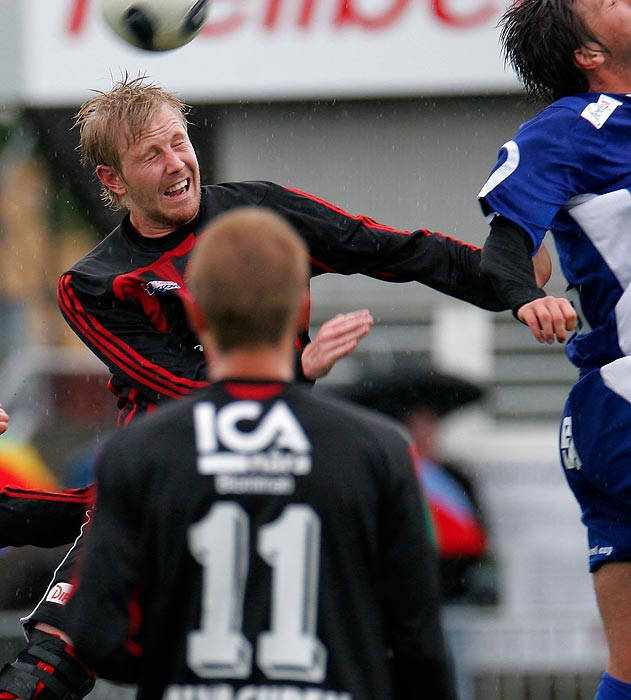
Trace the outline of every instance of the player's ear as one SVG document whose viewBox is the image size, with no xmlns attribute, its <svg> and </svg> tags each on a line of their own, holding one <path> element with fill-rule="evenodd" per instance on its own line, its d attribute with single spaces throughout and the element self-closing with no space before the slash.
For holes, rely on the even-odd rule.
<svg viewBox="0 0 631 700">
<path fill-rule="evenodd" d="M 601 47 L 591 42 L 590 44 L 582 46 L 575 50 L 573 55 L 575 64 L 580 70 L 587 71 L 591 71 L 601 66 L 605 59 L 605 53 Z"/>
<path fill-rule="evenodd" d="M 117 172 L 111 166 L 103 165 L 98 165 L 96 168 L 96 174 L 101 183 L 109 190 L 119 196 L 123 196 L 128 192 L 124 182 Z"/>
</svg>

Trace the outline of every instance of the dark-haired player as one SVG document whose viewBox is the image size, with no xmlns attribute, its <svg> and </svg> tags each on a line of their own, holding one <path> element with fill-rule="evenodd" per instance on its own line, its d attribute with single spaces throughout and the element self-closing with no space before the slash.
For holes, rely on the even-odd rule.
<svg viewBox="0 0 631 700">
<path fill-rule="evenodd" d="M 501 22 L 504 52 L 531 94 L 552 102 L 502 147 L 498 162 L 480 194 L 481 205 L 491 220 L 491 232 L 483 251 L 483 269 L 494 278 L 498 295 L 508 304 L 537 288 L 529 268 L 531 252 L 538 248 L 547 231 L 551 229 L 579 319 L 578 333 L 567 344 L 567 354 L 579 372 L 579 379 L 570 393 L 561 423 L 560 450 L 565 474 L 580 505 L 589 540 L 589 563 L 610 652 L 608 667 L 598 691 L 598 700 L 631 699 L 631 437 L 631 166 L 631 2 L 627 0 L 517 0 L 509 7 Z"/>
</svg>

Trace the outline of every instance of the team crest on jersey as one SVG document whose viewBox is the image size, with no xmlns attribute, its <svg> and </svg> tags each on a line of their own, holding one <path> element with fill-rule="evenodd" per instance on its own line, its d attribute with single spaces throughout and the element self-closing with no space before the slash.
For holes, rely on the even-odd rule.
<svg viewBox="0 0 631 700">
<path fill-rule="evenodd" d="M 602 127 L 613 113 L 617 107 L 622 105 L 623 103 L 607 95 L 600 95 L 598 101 L 590 104 L 585 107 L 581 115 L 585 119 L 598 129 Z"/>
<path fill-rule="evenodd" d="M 171 290 L 176 289 L 180 289 L 180 285 L 176 281 L 162 280 L 152 280 L 146 284 L 146 289 L 149 295 L 153 295 L 157 292 L 162 293 Z"/>
<path fill-rule="evenodd" d="M 283 400 L 279 400 L 264 414 L 261 402 L 245 400 L 230 403 L 220 408 L 209 402 L 195 404 L 194 415 L 198 472 L 207 475 L 256 475 L 267 477 L 308 474 L 311 469 L 311 444 L 295 415 Z"/>
</svg>

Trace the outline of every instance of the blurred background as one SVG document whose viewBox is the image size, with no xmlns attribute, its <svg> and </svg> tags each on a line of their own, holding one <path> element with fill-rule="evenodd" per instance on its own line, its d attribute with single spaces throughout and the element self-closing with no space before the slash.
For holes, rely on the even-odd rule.
<svg viewBox="0 0 631 700">
<path fill-rule="evenodd" d="M 106 29 L 95 0 L 0 0 L 0 55 L 4 69 L 0 85 L 0 401 L 11 415 L 11 429 L 0 441 L 0 473 L 5 483 L 69 487 L 88 479 L 91 450 L 114 428 L 115 410 L 104 367 L 67 330 L 56 305 L 57 277 L 106 235 L 119 219 L 102 205 L 94 176 L 79 164 L 72 116 L 91 90 L 106 89 L 124 73 L 145 73 L 193 106 L 191 136 L 199 156 L 203 183 L 264 178 L 311 192 L 350 211 L 402 229 L 426 228 L 481 245 L 487 230 L 476 200 L 502 145 L 541 106 L 528 103 L 500 56 L 496 24 L 506 0 L 214 0 L 208 25 L 189 46 L 157 56 L 128 47 Z M 335 313 L 368 307 L 377 323 L 358 351 L 337 365 L 316 391 L 346 391 L 405 362 L 422 372 L 455 378 L 480 388 L 476 398 L 441 414 L 434 426 L 434 461 L 455 465 L 485 532 L 485 550 L 459 578 L 461 586 L 448 600 L 445 615 L 464 700 L 578 700 L 592 698 L 606 655 L 587 568 L 586 537 L 557 459 L 557 423 L 574 374 L 561 346 L 541 346 L 508 313 L 490 314 L 413 284 L 386 284 L 365 278 L 324 275 L 312 281 L 314 329 Z M 26 548 L 0 552 L 0 661 L 8 660 L 21 635 L 18 617 L 38 600 L 61 553 Z M 556 269 L 547 291 L 561 295 L 565 285 Z"/>
</svg>

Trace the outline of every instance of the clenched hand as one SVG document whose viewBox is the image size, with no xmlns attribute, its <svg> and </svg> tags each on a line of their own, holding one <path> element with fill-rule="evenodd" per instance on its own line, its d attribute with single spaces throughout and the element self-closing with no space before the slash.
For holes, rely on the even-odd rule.
<svg viewBox="0 0 631 700">
<path fill-rule="evenodd" d="M 577 316 L 575 310 L 567 299 L 550 296 L 545 297 L 536 299 L 520 307 L 517 312 L 518 319 L 527 325 L 536 339 L 541 343 L 553 343 L 555 339 L 559 342 L 565 342 L 569 333 L 576 328 Z"/>
</svg>

